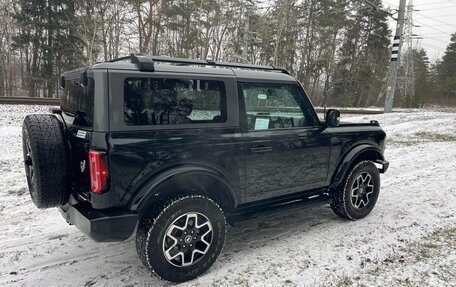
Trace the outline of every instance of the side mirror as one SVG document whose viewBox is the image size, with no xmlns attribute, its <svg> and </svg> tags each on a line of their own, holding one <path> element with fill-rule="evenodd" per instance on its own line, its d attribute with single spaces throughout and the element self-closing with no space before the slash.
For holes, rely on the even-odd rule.
<svg viewBox="0 0 456 287">
<path fill-rule="evenodd" d="M 329 109 L 326 113 L 325 119 L 327 127 L 336 127 L 339 125 L 340 117 L 340 111 L 336 109 Z"/>
</svg>

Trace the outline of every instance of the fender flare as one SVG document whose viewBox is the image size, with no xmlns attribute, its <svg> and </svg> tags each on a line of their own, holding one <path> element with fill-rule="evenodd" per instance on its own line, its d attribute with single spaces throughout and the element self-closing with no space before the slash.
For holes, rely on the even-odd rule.
<svg viewBox="0 0 456 287">
<path fill-rule="evenodd" d="M 234 189 L 226 178 L 219 172 L 211 168 L 199 166 L 190 166 L 179 166 L 164 171 L 157 175 L 153 176 L 145 182 L 142 186 L 138 188 L 129 204 L 131 211 L 138 212 L 144 209 L 151 202 L 156 198 L 158 198 L 163 195 L 166 195 L 168 191 L 160 188 L 167 184 L 177 183 L 180 178 L 185 178 L 189 179 L 189 176 L 196 177 L 202 177 L 209 178 L 216 181 L 224 187 L 225 191 L 218 191 L 221 192 L 219 196 L 223 197 L 227 200 L 226 205 L 233 209 L 238 205 L 238 199 Z"/>
<path fill-rule="evenodd" d="M 343 158 L 337 167 L 331 179 L 330 184 L 330 188 L 334 188 L 338 186 L 343 180 L 346 174 L 353 163 L 358 157 L 367 152 L 375 152 L 375 158 L 371 155 L 366 159 L 370 159 L 374 161 L 384 161 L 384 157 L 382 152 L 380 148 L 375 146 L 371 144 L 362 144 L 352 148 Z"/>
</svg>

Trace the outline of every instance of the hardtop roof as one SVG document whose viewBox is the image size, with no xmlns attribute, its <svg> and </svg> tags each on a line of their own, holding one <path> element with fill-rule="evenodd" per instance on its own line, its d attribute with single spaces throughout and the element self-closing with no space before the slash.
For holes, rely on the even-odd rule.
<svg viewBox="0 0 456 287">
<path fill-rule="evenodd" d="M 101 69 L 110 70 L 117 70 L 136 71 L 150 75 L 157 73 L 177 73 L 188 74 L 211 75 L 217 75 L 229 77 L 236 77 L 238 81 L 263 81 L 296 83 L 297 82 L 285 69 L 272 66 L 255 65 L 234 63 L 217 62 L 209 60 L 200 60 L 186 59 L 151 56 L 133 55 L 106 62 L 99 63 L 87 68 L 81 68 L 70 71 L 64 73 L 64 76 L 74 77 L 86 70 L 97 70 Z M 134 61 L 139 59 L 146 60 L 146 66 L 141 66 L 142 63 Z M 126 62 L 126 60 L 132 60 L 132 62 Z"/>
</svg>

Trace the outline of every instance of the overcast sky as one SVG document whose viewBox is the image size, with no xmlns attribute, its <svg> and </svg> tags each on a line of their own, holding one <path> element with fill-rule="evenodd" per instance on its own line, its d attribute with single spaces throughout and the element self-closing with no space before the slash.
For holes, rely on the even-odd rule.
<svg viewBox="0 0 456 287">
<path fill-rule="evenodd" d="M 413 16 L 414 24 L 421 27 L 414 27 L 413 33 L 424 39 L 418 39 L 413 41 L 413 45 L 415 46 L 424 48 L 427 52 L 430 61 L 433 62 L 443 56 L 447 46 L 450 42 L 451 33 L 456 33 L 456 0 L 408 0 L 406 4 L 413 3 L 414 10 L 420 10 L 414 12 Z M 397 9 L 399 5 L 399 0 L 387 0 L 383 2 L 386 7 L 390 6 L 393 9 Z M 394 37 L 394 32 L 396 28 L 396 24 L 393 20 L 389 22 Z"/>
</svg>

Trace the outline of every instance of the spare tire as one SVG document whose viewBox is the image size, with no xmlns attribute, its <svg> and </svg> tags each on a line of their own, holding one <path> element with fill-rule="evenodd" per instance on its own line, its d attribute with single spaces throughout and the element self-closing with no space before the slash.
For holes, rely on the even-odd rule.
<svg viewBox="0 0 456 287">
<path fill-rule="evenodd" d="M 56 116 L 51 114 L 35 114 L 33 115 L 27 115 L 24 120 L 22 130 L 24 160 L 28 186 L 32 200 L 38 208 L 47 208 L 61 206 L 67 203 L 70 195 L 69 180 L 70 176 L 68 144 L 67 143 L 63 126 Z"/>
</svg>

